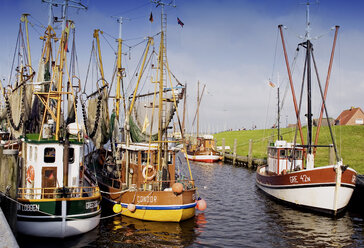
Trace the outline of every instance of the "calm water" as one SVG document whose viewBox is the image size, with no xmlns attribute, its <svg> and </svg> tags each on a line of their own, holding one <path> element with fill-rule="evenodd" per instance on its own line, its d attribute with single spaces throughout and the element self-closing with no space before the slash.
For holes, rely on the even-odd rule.
<svg viewBox="0 0 364 248">
<path fill-rule="evenodd" d="M 119 216 L 102 220 L 100 226 L 91 232 L 81 236 L 63 240 L 44 240 L 19 238 L 21 247 L 172 247 L 287 247 L 364 247 L 364 220 L 360 215 L 348 212 L 340 219 L 336 219 L 298 211 L 278 204 L 266 197 L 255 185 L 255 173 L 246 169 L 223 164 L 213 164 L 191 163 L 194 178 L 198 186 L 200 196 L 207 201 L 208 207 L 204 212 L 196 211 L 196 218 L 180 223 L 164 223 L 146 222 Z"/>
</svg>

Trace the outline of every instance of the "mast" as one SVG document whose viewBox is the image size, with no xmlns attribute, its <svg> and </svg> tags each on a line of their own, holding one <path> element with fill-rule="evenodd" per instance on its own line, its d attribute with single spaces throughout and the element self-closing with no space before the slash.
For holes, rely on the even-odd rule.
<svg viewBox="0 0 364 248">
<path fill-rule="evenodd" d="M 167 166 L 168 147 L 168 143 L 162 141 L 163 137 L 163 130 L 166 129 L 165 135 L 167 140 L 167 126 L 163 100 L 163 93 L 164 81 L 166 81 L 165 77 L 165 73 L 164 62 L 166 59 L 166 40 L 167 18 L 164 12 L 164 6 L 177 7 L 171 2 L 167 4 L 159 0 L 152 0 L 152 3 L 156 4 L 156 7 L 161 6 L 161 37 L 159 55 L 159 59 L 158 57 L 159 63 L 159 110 L 158 117 L 159 115 L 158 128 L 158 170 L 161 169 L 160 166 Z M 164 153 L 162 152 L 163 148 L 165 151 Z M 157 179 L 160 180 L 160 178 Z M 163 160 L 162 158 L 163 155 Z"/>
<path fill-rule="evenodd" d="M 198 139 L 199 135 L 199 107 L 200 103 L 199 90 L 199 84 L 200 84 L 198 80 L 197 98 L 197 129 L 196 136 Z"/>
<path fill-rule="evenodd" d="M 277 129 L 278 127 L 278 140 L 280 140 L 280 98 L 279 89 L 279 85 L 277 88 L 277 89 L 278 105 L 277 103 L 278 113 L 278 121 L 277 119 L 278 124 Z"/>
<path fill-rule="evenodd" d="M 31 60 L 30 45 L 29 40 L 28 23 L 29 22 L 28 19 L 29 14 L 23 14 L 21 18 L 21 21 L 24 22 L 25 26 L 26 34 L 27 52 L 28 59 L 29 71 L 30 76 L 33 72 Z"/>
<path fill-rule="evenodd" d="M 306 50 L 306 63 L 307 85 L 307 164 L 306 168 L 309 169 L 313 169 L 314 167 L 314 156 L 312 146 L 312 103 L 311 80 L 311 66 L 312 46 L 310 32 L 311 31 L 310 24 L 310 18 L 309 5 L 310 5 L 309 1 L 307 1 L 306 6 L 306 28 L 305 39 L 306 41 L 301 45 L 305 46 Z"/>
<path fill-rule="evenodd" d="M 121 85 L 123 76 L 122 59 L 122 31 L 123 17 L 119 17 L 118 19 L 119 25 L 119 36 L 117 40 L 118 44 L 117 59 L 117 76 L 116 95 L 116 107 L 115 105 L 116 113 L 116 117 L 118 121 L 119 119 L 120 108 L 121 90 Z"/>
</svg>

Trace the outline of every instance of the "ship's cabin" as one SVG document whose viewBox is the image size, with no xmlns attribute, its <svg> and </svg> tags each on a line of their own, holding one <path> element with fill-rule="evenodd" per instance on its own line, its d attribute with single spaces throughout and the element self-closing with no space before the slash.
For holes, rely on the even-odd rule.
<svg viewBox="0 0 364 248">
<path fill-rule="evenodd" d="M 68 171 L 66 172 L 67 180 L 67 185 L 63 185 L 63 179 L 65 175 L 63 162 L 64 158 L 64 144 L 54 140 L 39 139 L 32 139 L 28 137 L 25 142 L 25 156 L 26 154 L 24 177 L 21 188 L 27 191 L 27 198 L 32 199 L 55 198 L 59 197 L 59 192 L 55 188 L 62 188 L 65 186 L 70 189 L 80 187 L 81 176 L 80 169 L 82 167 L 83 159 L 83 146 L 81 142 L 70 142 L 68 150 Z"/>
<path fill-rule="evenodd" d="M 175 170 L 176 156 L 177 149 L 171 148 L 168 149 L 167 160 L 164 167 L 162 166 L 158 166 L 158 144 L 153 144 L 150 145 L 142 143 L 138 143 L 129 146 L 118 144 L 122 166 L 119 167 L 120 171 L 119 175 L 114 169 L 110 167 L 106 169 L 111 172 L 104 176 L 109 178 L 113 178 L 112 186 L 118 188 L 125 188 L 126 186 L 127 175 L 126 166 L 126 150 L 129 154 L 129 180 L 128 184 L 136 187 L 142 189 L 145 183 L 150 189 L 157 187 L 168 188 L 175 182 Z M 106 162 L 104 166 L 111 166 Z M 121 180 L 121 185 L 118 184 Z"/>
<path fill-rule="evenodd" d="M 275 143 L 268 146 L 268 165 L 267 170 L 274 173 L 279 174 L 285 173 L 290 171 L 299 170 L 303 169 L 303 148 L 301 147 L 294 146 L 294 144 L 283 140 L 277 140 Z"/>
</svg>

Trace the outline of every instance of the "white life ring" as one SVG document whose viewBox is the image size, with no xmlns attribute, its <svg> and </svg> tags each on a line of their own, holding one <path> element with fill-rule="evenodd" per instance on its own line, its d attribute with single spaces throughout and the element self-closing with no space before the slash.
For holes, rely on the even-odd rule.
<svg viewBox="0 0 364 248">
<path fill-rule="evenodd" d="M 154 167 L 155 166 L 149 165 L 148 165 L 144 167 L 142 173 L 144 179 L 151 180 L 155 177 L 156 173 L 156 171 Z M 146 172 L 147 174 L 147 171 L 149 168 L 152 169 L 152 173 L 151 175 L 147 177 Z"/>
</svg>

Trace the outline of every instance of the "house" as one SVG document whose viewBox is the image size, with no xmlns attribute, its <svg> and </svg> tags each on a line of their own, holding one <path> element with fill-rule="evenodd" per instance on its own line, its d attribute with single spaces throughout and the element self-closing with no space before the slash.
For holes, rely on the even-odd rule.
<svg viewBox="0 0 364 248">
<path fill-rule="evenodd" d="M 338 125 L 363 125 L 364 123 L 364 112 L 359 107 L 357 108 L 351 107 L 350 109 L 346 110 L 345 110 L 339 115 L 335 121 L 335 124 Z"/>
</svg>

